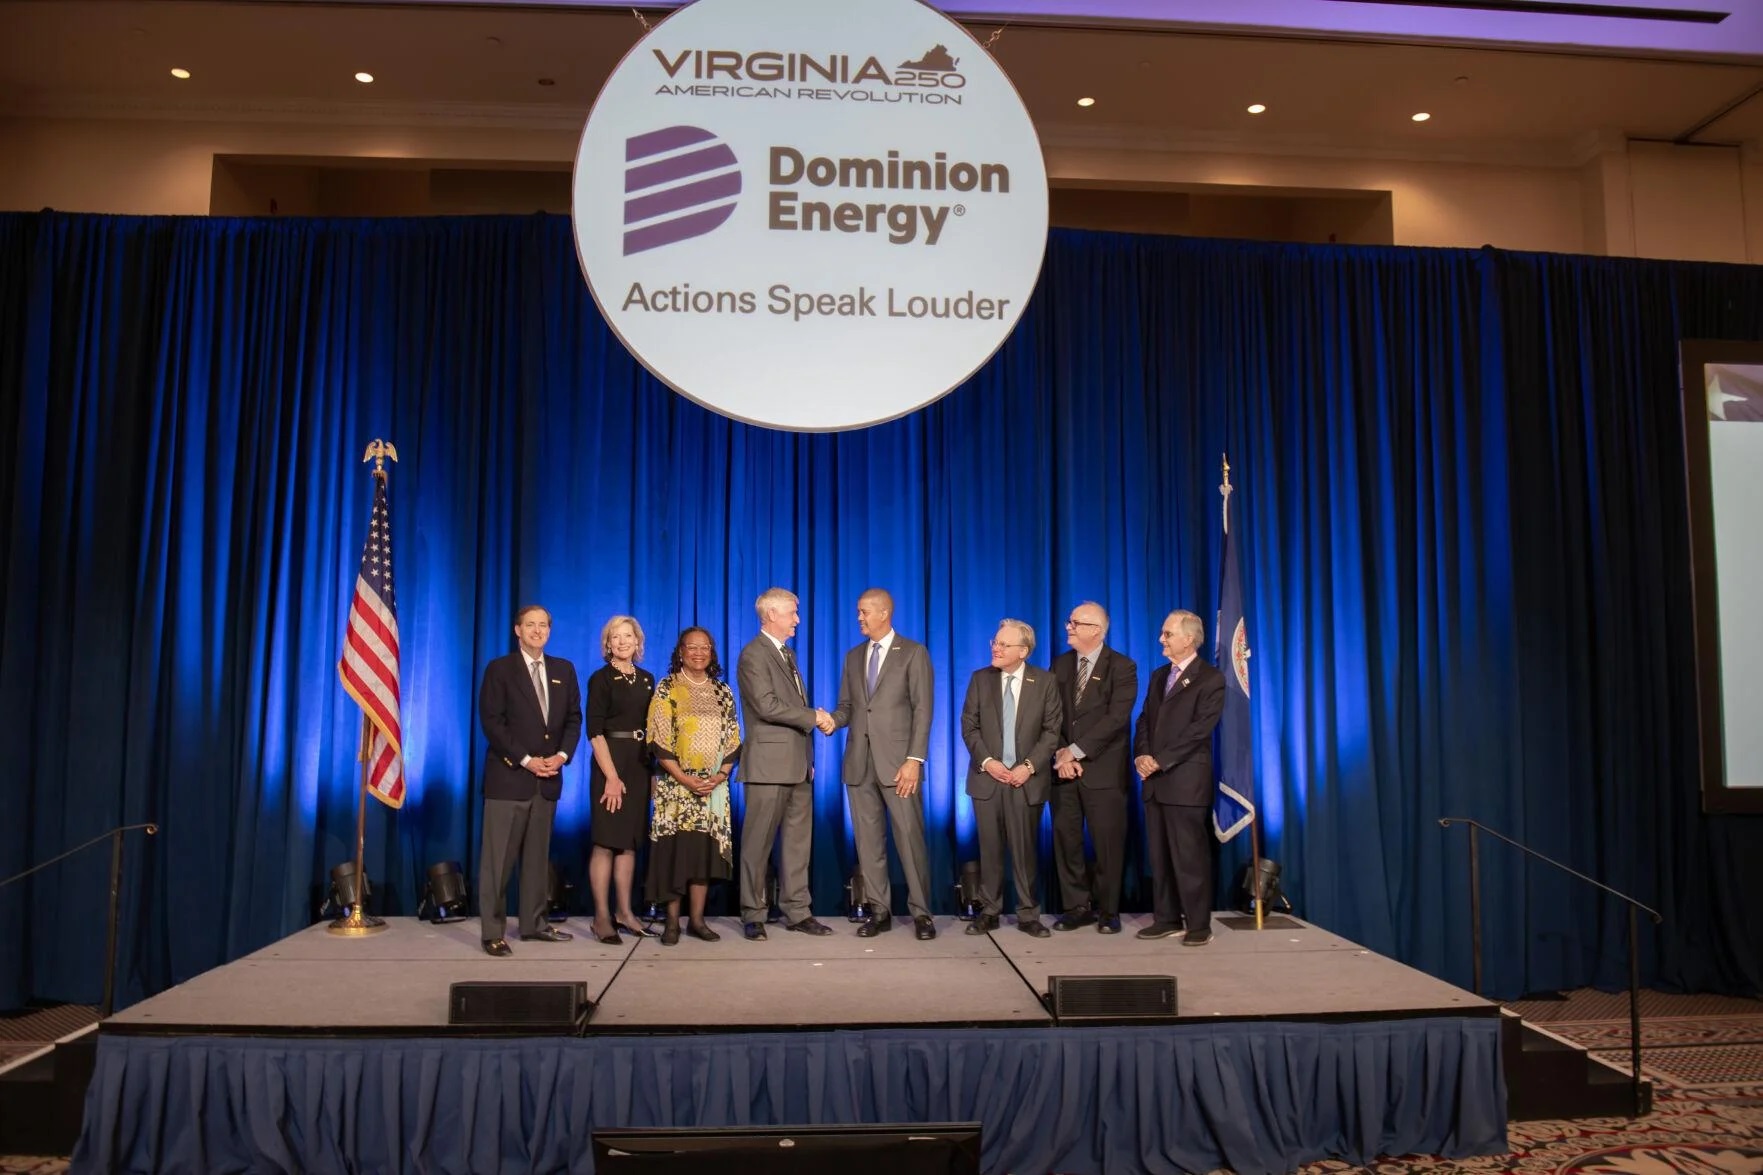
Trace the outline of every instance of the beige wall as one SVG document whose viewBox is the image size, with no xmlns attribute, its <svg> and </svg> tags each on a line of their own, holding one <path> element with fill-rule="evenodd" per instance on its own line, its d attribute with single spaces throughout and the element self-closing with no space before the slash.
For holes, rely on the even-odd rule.
<svg viewBox="0 0 1763 1175">
<path fill-rule="evenodd" d="M 1737 150 L 1614 141 L 1583 160 L 1556 166 L 1131 149 L 1048 143 L 1045 155 L 1056 187 L 1187 193 L 1188 232 L 1266 220 L 1270 236 L 1288 239 L 1391 240 L 1402 245 L 1578 252 L 1740 262 L 1763 260 L 1763 159 Z M 0 119 L 0 208 L 120 213 L 204 215 L 212 208 L 268 208 L 248 174 L 217 174 L 216 155 L 268 162 L 303 162 L 316 159 L 409 160 L 497 166 L 569 165 L 578 137 L 570 128 L 315 126 L 284 122 L 219 122 L 136 119 Z M 323 201 L 317 176 L 310 187 L 278 201 L 279 211 L 294 215 Z M 1240 204 L 1226 218 L 1219 197 L 1273 200 Z M 386 193 L 389 212 L 417 197 L 409 192 Z M 1294 213 L 1290 197 L 1305 197 Z"/>
</svg>

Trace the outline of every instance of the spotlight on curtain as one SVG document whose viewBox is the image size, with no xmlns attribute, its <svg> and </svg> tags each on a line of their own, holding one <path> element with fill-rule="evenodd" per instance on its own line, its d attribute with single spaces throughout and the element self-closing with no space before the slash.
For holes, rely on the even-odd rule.
<svg viewBox="0 0 1763 1175">
<path fill-rule="evenodd" d="M 565 921 L 570 915 L 574 885 L 563 880 L 554 862 L 548 864 L 548 873 L 546 915 L 548 921 L 557 922 Z"/>
<path fill-rule="evenodd" d="M 468 915 L 468 890 L 460 863 L 456 861 L 446 861 L 433 864 L 427 869 L 427 883 L 417 912 L 419 916 L 435 923 L 447 923 L 465 920 Z"/>
<path fill-rule="evenodd" d="M 970 921 L 980 913 L 980 867 L 977 861 L 967 861 L 962 864 L 959 880 L 955 883 L 957 917 Z"/>
<path fill-rule="evenodd" d="M 1281 885 L 1281 867 L 1275 860 L 1263 858 L 1258 861 L 1259 870 L 1252 885 L 1250 877 L 1250 866 L 1244 866 L 1239 873 L 1236 886 L 1237 908 L 1245 913 L 1251 914 L 1255 912 L 1257 902 L 1261 902 L 1264 913 L 1292 911 L 1293 907 L 1283 893 Z"/>
<path fill-rule="evenodd" d="M 346 861 L 332 868 L 330 873 L 331 883 L 325 903 L 320 912 L 320 919 L 330 919 L 347 915 L 362 897 L 357 881 L 354 862 Z M 372 897 L 371 880 L 365 885 L 366 897 Z"/>
<path fill-rule="evenodd" d="M 848 919 L 852 922 L 866 922 L 872 911 L 871 905 L 867 900 L 861 870 L 856 868 L 848 878 L 845 888 Z"/>
</svg>

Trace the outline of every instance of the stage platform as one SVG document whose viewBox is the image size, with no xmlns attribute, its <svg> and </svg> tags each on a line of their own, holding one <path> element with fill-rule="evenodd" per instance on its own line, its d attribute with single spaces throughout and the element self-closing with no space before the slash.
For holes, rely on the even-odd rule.
<svg viewBox="0 0 1763 1175">
<path fill-rule="evenodd" d="M 1216 921 L 1214 943 L 1202 948 L 1133 937 L 1148 916 L 1127 916 L 1119 936 L 1086 929 L 1034 939 L 1006 919 L 1000 930 L 974 937 L 959 920 L 940 917 L 935 941 L 917 942 L 908 920 L 867 941 L 842 919 L 827 938 L 795 934 L 774 923 L 765 942 L 746 942 L 734 920 L 713 919 L 722 941 L 597 943 L 581 918 L 566 924 L 577 938 L 564 944 L 513 941 L 511 959 L 484 955 L 476 920 L 445 925 L 392 918 L 385 933 L 354 940 L 313 927 L 129 1008 L 104 1021 L 77 1165 L 87 1170 L 591 1170 L 587 1134 L 595 1127 L 981 1120 L 988 1172 L 1282 1171 L 1318 1157 L 1364 1162 L 1381 1153 L 1490 1154 L 1506 1148 L 1498 1006 L 1294 918 L 1257 932 Z M 449 985 L 460 980 L 583 980 L 596 1007 L 583 1037 L 493 1037 L 447 1025 Z M 1052 976 L 1172 975 L 1179 985 L 1178 1023 L 1083 1028 L 1057 1025 L 1044 998 Z"/>
</svg>

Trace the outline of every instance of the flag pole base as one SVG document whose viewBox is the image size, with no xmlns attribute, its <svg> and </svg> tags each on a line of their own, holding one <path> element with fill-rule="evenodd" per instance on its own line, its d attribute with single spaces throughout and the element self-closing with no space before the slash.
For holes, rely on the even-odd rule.
<svg viewBox="0 0 1763 1175">
<path fill-rule="evenodd" d="M 327 928 L 328 933 L 341 936 L 360 937 L 371 935 L 387 929 L 386 921 L 366 913 L 360 906 L 352 908 L 347 916 L 332 921 Z"/>
</svg>

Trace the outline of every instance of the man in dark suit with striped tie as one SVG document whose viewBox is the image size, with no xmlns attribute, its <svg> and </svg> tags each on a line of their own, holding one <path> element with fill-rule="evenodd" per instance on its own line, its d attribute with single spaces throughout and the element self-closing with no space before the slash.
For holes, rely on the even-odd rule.
<svg viewBox="0 0 1763 1175">
<path fill-rule="evenodd" d="M 578 679 L 572 663 L 544 652 L 551 630 L 551 616 L 545 608 L 529 604 L 518 611 L 514 630 L 520 645 L 518 651 L 492 661 L 486 668 L 479 697 L 480 718 L 488 743 L 484 774 L 484 811 L 478 887 L 483 948 L 494 957 L 512 954 L 505 937 L 507 882 L 517 859 L 520 867 L 520 938 L 524 941 L 564 942 L 573 936 L 549 926 L 546 915 L 551 830 L 564 765 L 577 748 L 582 720 Z"/>
<path fill-rule="evenodd" d="M 1135 766 L 1144 782 L 1147 845 L 1153 872 L 1154 923 L 1138 931 L 1138 938 L 1155 939 L 1182 933 L 1185 915 L 1184 946 L 1204 946 L 1211 942 L 1212 876 L 1212 837 L 1208 824 L 1215 788 L 1211 739 L 1222 713 L 1226 689 L 1222 673 L 1197 655 L 1204 638 L 1203 621 L 1191 611 L 1177 610 L 1166 618 L 1159 637 L 1168 664 L 1152 673 L 1134 739 Z"/>
<path fill-rule="evenodd" d="M 1126 846 L 1131 719 L 1138 683 L 1138 668 L 1132 659 L 1106 646 L 1109 616 L 1099 604 L 1087 601 L 1074 608 L 1066 625 L 1070 649 L 1053 661 L 1064 716 L 1059 747 L 1055 754 L 1052 794 L 1054 845 L 1064 912 L 1053 928 L 1067 932 L 1095 923 L 1100 934 L 1119 933 L 1119 907 Z M 1087 822 L 1095 854 L 1094 881 L 1088 879 L 1084 856 L 1084 830 Z"/>
</svg>

